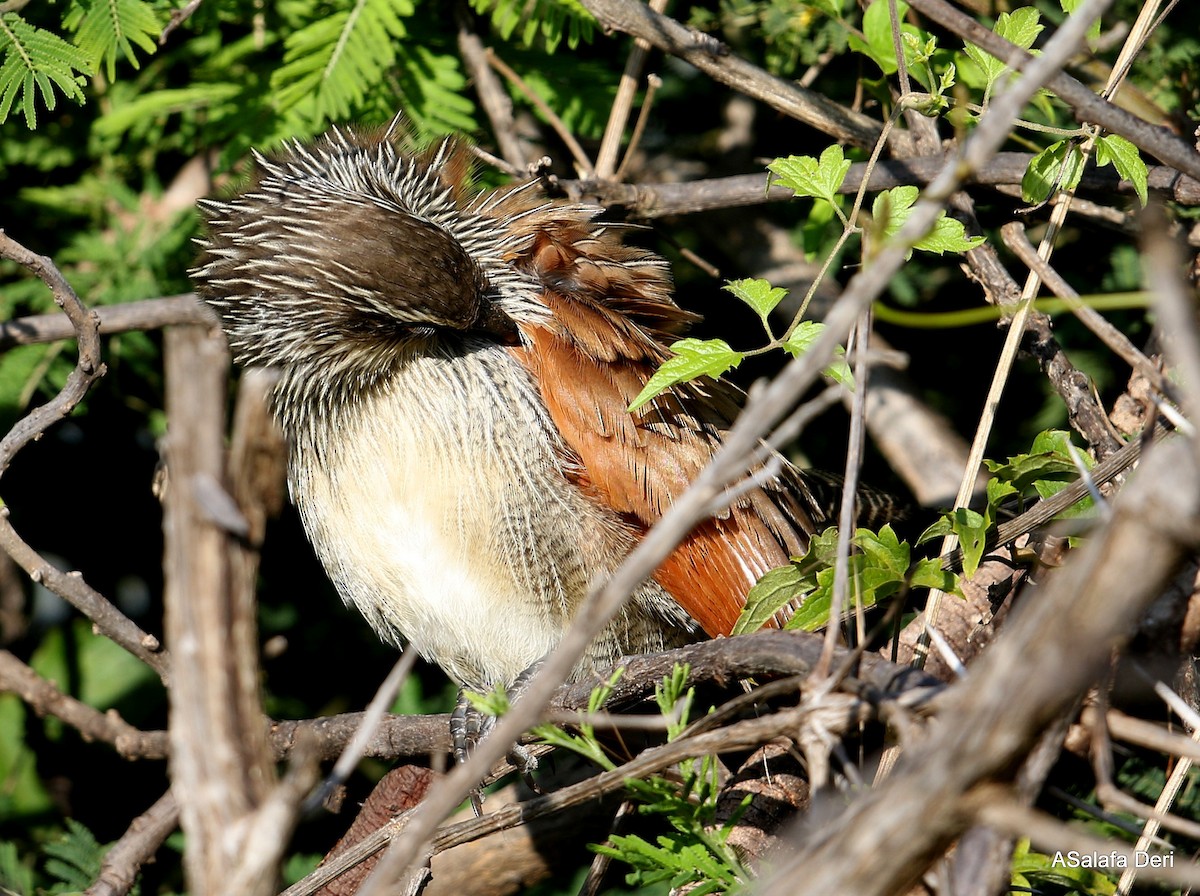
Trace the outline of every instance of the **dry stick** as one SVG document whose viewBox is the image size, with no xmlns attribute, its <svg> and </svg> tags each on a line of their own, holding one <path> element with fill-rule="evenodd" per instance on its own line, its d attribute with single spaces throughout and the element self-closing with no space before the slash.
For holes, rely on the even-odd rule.
<svg viewBox="0 0 1200 896">
<path fill-rule="evenodd" d="M 516 129 L 511 99 L 488 63 L 487 52 L 480 37 L 473 29 L 473 16 L 466 3 L 461 0 L 454 5 L 458 31 L 458 45 L 460 54 L 470 73 L 471 79 L 497 141 L 502 157 L 518 172 L 524 171 L 529 160 Z"/>
<path fill-rule="evenodd" d="M 988 160 L 1006 138 L 1011 122 L 1037 86 L 1034 82 L 1064 58 L 1050 53 L 1048 44 L 1046 55 L 1033 63 L 1020 91 L 1010 90 L 983 119 L 956 156 L 933 181 L 901 229 L 879 253 L 871 267 L 856 273 L 826 318 L 826 326 L 807 354 L 788 363 L 776 378 L 749 403 L 727 435 L 723 447 L 696 480 L 665 513 L 606 582 L 597 583 L 557 648 L 549 655 L 523 695 L 466 764 L 458 767 L 432 791 L 403 835 L 392 844 L 359 896 L 378 896 L 393 878 L 415 859 L 441 819 L 458 804 L 484 770 L 490 767 L 537 717 L 556 686 L 568 677 L 582 652 L 634 590 L 671 553 L 722 490 L 745 472 L 745 458 L 753 454 L 761 438 L 791 410 L 798 396 L 816 379 L 865 308 L 883 292 L 891 278 L 904 262 L 910 246 L 927 233 L 964 177 Z M 1097 6 L 1100 0 L 1086 0 L 1085 8 Z"/>
<path fill-rule="evenodd" d="M 793 200 L 793 192 L 779 186 L 764 188 L 765 175 L 759 173 L 697 180 L 683 183 L 631 184 L 560 179 L 557 184 L 574 200 L 586 198 L 608 205 L 623 205 L 635 217 L 646 219 Z M 878 161 L 868 175 L 867 192 L 875 192 L 908 184 L 924 185 L 933 179 L 950 157 L 939 152 L 929 155 Z M 1168 166 L 1157 165 L 1148 168 L 1148 191 L 1185 205 L 1200 205 L 1200 182 Z M 1019 185 L 1032 157 L 1030 153 L 1004 152 L 997 155 L 964 182 L 997 187 Z M 1084 172 L 1078 188 L 1105 193 L 1135 194 L 1133 183 L 1120 178 L 1110 166 L 1103 169 L 1091 168 Z M 837 192 L 841 194 L 858 193 L 869 166 L 860 162 L 852 164 Z"/>
<path fill-rule="evenodd" d="M 1104 723 L 1113 738 L 1160 752 L 1188 758 L 1194 761 L 1200 760 L 1200 744 L 1191 738 L 1165 729 L 1154 723 L 1127 715 L 1118 710 L 1110 709 L 1102 715 L 1095 707 L 1088 706 L 1082 711 L 1080 722 L 1086 728 L 1091 729 Z"/>
<path fill-rule="evenodd" d="M 954 506 L 955 510 L 967 507 L 973 494 L 1002 395 L 1026 329 L 1033 302 L 1039 292 L 1041 281 L 1036 271 L 1031 269 L 1022 292 L 1020 302 L 1010 322 L 1001 356 L 997 363 L 968 457 L 966 466 Z M 928 655 L 929 629 L 936 629 L 941 603 L 946 594 L 939 589 L 932 589 L 926 602 L 924 614 L 925 626 L 915 646 L 913 664 L 920 668 Z M 1044 261 L 1048 261 L 1069 209 L 1069 201 L 1054 206 L 1046 232 L 1037 253 Z M 1081 6 L 1046 45 L 1065 35 L 1059 45 L 1071 50 L 1073 45 L 1066 45 L 1066 40 L 1073 39 L 1076 46 L 1083 41 L 1083 33 L 1075 26 L 1085 10 Z M 944 556 L 953 552 L 958 547 L 958 537 L 950 533 L 943 541 L 940 554 Z M 1082 149 L 1085 159 L 1089 153 L 1093 140 L 1089 140 Z M 1030 65 L 1026 79 L 1036 66 Z M 1058 191 L 1069 195 L 1071 191 Z M 1088 22 L 1098 16 L 1098 11 Z"/>
<path fill-rule="evenodd" d="M 1078 292 L 1066 282 L 1058 272 L 1040 257 L 1025 235 L 1025 227 L 1019 222 L 1010 222 L 1001 228 L 1002 237 L 1007 247 L 1031 270 L 1036 272 L 1046 286 L 1058 297 L 1064 299 L 1077 318 L 1112 351 L 1134 370 L 1143 376 L 1160 392 L 1174 401 L 1178 400 L 1177 390 L 1154 363 L 1129 340 L 1127 336 L 1104 318 L 1099 312 L 1083 303 Z"/>
<path fill-rule="evenodd" d="M 869 307 L 860 315 L 855 334 L 855 387 L 852 404 L 851 422 L 844 475 L 844 486 L 838 520 L 839 528 L 834 583 L 829 616 L 830 623 L 826 628 L 822 655 L 818 673 L 822 678 L 829 674 L 841 626 L 835 622 L 842 618 L 843 608 L 847 606 L 849 586 L 849 561 L 857 511 L 857 484 L 864 453 L 866 417 L 866 397 L 869 367 L 866 360 L 871 328 L 871 316 Z M 864 643 L 861 630 L 857 643 Z M 861 623 L 861 605 L 857 617 Z"/>
<path fill-rule="evenodd" d="M 877 142 L 881 129 L 879 123 L 867 116 L 854 112 L 816 92 L 804 89 L 789 81 L 772 75 L 731 53 L 729 48 L 715 39 L 656 12 L 636 0 L 582 0 L 582 4 L 609 30 L 617 30 L 646 41 L 652 46 L 686 61 L 718 82 L 726 85 L 836 138 L 863 147 L 869 147 Z"/>
<path fill-rule="evenodd" d="M 573 156 L 578 167 L 585 176 L 591 176 L 593 166 L 586 153 L 560 118 L 538 94 L 509 66 L 490 47 L 485 52 L 488 63 L 502 75 L 509 80 L 524 94 L 543 116 Z"/>
<path fill-rule="evenodd" d="M 477 818 L 447 826 L 436 833 L 431 846 L 435 853 L 595 800 L 624 788 L 627 781 L 656 773 L 695 756 L 750 749 L 781 735 L 793 732 L 813 716 L 819 716 L 826 730 L 843 733 L 853 724 L 871 717 L 875 708 L 870 702 L 847 695 L 840 695 L 827 706 L 793 708 L 762 717 L 739 721 L 719 730 L 685 736 L 645 751 L 622 766 L 525 802 L 505 804 Z M 399 833 L 407 833 L 424 808 L 419 807 L 374 832 L 343 853 L 338 853 L 302 882 L 284 891 L 280 896 L 306 896 L 380 850 Z M 360 889 L 357 896 L 366 896 L 368 890 Z"/>
<path fill-rule="evenodd" d="M 145 812 L 134 819 L 126 832 L 105 854 L 98 877 L 84 892 L 84 896 L 123 896 L 130 891 L 142 866 L 151 859 L 166 839 L 178 826 L 179 808 L 172 792 L 168 791 Z"/>
<path fill-rule="evenodd" d="M 173 325 L 192 324 L 217 326 L 218 322 L 214 313 L 197 299 L 193 292 L 176 296 L 142 300 L 124 304 L 104 306 L 92 310 L 92 314 L 98 319 L 100 336 L 135 330 L 151 330 Z M 0 350 L 19 345 L 26 345 L 75 338 L 76 332 L 70 318 L 61 314 L 46 314 L 31 316 L 0 322 Z"/>
<path fill-rule="evenodd" d="M 1145 852 L 1151 844 L 1159 839 L 1157 835 L 1160 827 L 1166 827 L 1171 830 L 1180 831 L 1194 839 L 1200 826 L 1169 815 L 1169 811 L 1193 766 L 1193 761 L 1186 757 L 1177 762 L 1150 813 L 1140 808 L 1133 810 L 1147 819 L 1135 845 L 1136 852 Z M 1195 723 L 1195 713 L 1179 696 L 1160 681 L 1155 683 L 1155 691 L 1168 700 L 1168 705 L 1188 711 L 1182 717 L 1192 730 L 1192 740 L 1200 743 L 1200 728 Z M 1118 883 L 1116 892 L 1121 896 L 1126 896 L 1131 890 L 1138 871 L 1136 863 L 1125 869 Z M 1128 811 L 1128 806 L 1121 806 Z"/>
<path fill-rule="evenodd" d="M 0 257 L 9 258 L 32 272 L 50 289 L 55 302 L 63 309 L 70 332 L 75 334 L 79 347 L 78 361 L 60 392 L 53 398 L 18 421 L 0 443 L 0 476 L 7 470 L 17 452 L 65 417 L 77 406 L 93 383 L 106 373 L 101 357 L 97 318 L 86 310 L 66 280 L 50 259 L 31 252 L 0 231 Z M 34 580 L 60 595 L 91 620 L 100 632 L 146 663 L 165 681 L 168 673 L 168 660 L 157 638 L 143 631 L 102 595 L 87 585 L 79 573 L 65 573 L 55 568 L 23 540 L 9 521 L 7 508 L 0 508 L 0 545 Z"/>
<path fill-rule="evenodd" d="M 1185 141 L 1165 128 L 1152 125 L 1101 97 L 1069 75 L 1059 72 L 1048 77 L 1044 86 L 1073 108 L 1077 120 L 1094 124 L 1127 138 L 1141 149 L 1194 178 L 1200 180 L 1200 154 Z M 1026 51 L 996 34 L 943 0 L 912 0 L 910 7 L 967 41 L 978 46 L 1018 71 L 1025 71 L 1031 64 L 1034 58 Z"/>
<path fill-rule="evenodd" d="M 597 179 L 604 180 L 612 178 L 616 169 L 618 153 L 642 71 L 651 44 L 643 38 L 637 38 L 627 60 L 609 116 L 598 153 L 594 173 Z M 669 0 L 650 0 L 649 8 L 661 15 Z"/>
<path fill-rule="evenodd" d="M 45 679 L 7 650 L 0 650 L 0 692 L 14 693 L 41 715 L 50 715 L 74 727 L 87 740 L 95 740 L 110 744 L 125 758 L 140 758 L 161 759 L 166 757 L 165 743 L 159 732 L 144 732 L 129 724 L 114 709 L 103 713 L 63 692 L 53 683 Z"/>
<path fill-rule="evenodd" d="M 304 810 L 311 811 L 323 803 L 336 787 L 344 783 L 362 758 L 375 735 L 389 706 L 393 703 L 400 687 L 411 671 L 417 657 L 417 651 L 410 649 L 403 652 L 379 687 L 367 708 L 362 714 L 361 723 L 338 759 L 333 769 L 322 783 L 305 801 Z"/>
<path fill-rule="evenodd" d="M 640 143 L 649 120 L 650 114 L 657 91 L 662 85 L 662 79 L 657 75 L 652 73 L 647 76 L 647 84 L 642 105 L 627 147 L 613 178 L 619 181 L 623 179 L 635 156 L 635 151 Z"/>
</svg>

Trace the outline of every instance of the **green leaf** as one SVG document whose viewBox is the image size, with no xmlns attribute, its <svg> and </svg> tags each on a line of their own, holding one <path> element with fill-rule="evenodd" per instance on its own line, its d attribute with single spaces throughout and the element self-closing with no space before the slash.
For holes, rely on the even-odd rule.
<svg viewBox="0 0 1200 896">
<path fill-rule="evenodd" d="M 211 108 L 225 104 L 244 93 L 244 87 L 234 83 L 199 83 L 186 87 L 153 91 L 133 96 L 128 102 L 115 103 L 94 124 L 94 133 L 103 136 L 119 136 L 135 126 L 157 117 Z"/>
<path fill-rule="evenodd" d="M 1036 437 L 1030 452 L 1009 457 L 1006 462 L 984 460 L 994 477 L 1009 483 L 1019 493 L 1025 493 L 1031 488 L 1038 490 L 1038 484 L 1055 483 L 1055 492 L 1078 477 L 1078 470 L 1066 446 L 1069 442 L 1069 435 L 1062 431 L 1053 430 L 1041 433 Z"/>
<path fill-rule="evenodd" d="M 276 106 L 280 112 L 297 108 L 317 123 L 348 118 L 364 101 L 369 92 L 381 88 L 384 77 L 396 64 L 396 48 L 408 34 L 404 19 L 414 12 L 413 0 L 337 0 L 332 11 L 288 36 L 285 42 L 284 64 L 273 72 L 270 80 Z"/>
<path fill-rule="evenodd" d="M 46 110 L 53 111 L 56 105 L 56 89 L 67 98 L 83 104 L 83 76 L 93 73 L 92 63 L 84 52 L 51 32 L 32 26 L 14 12 L 0 14 L 0 54 L 3 58 L 0 68 L 0 122 L 4 122 L 18 99 L 28 128 L 35 129 L 37 121 L 35 99 L 39 92 Z"/>
<path fill-rule="evenodd" d="M 804 556 L 783 567 L 767 572 L 751 590 L 745 607 L 733 629 L 734 634 L 757 631 L 777 614 L 795 608 L 786 624 L 786 629 L 816 630 L 828 624 L 835 570 L 838 534 L 837 528 L 830 528 L 812 538 Z M 911 546 L 900 540 L 890 525 L 885 525 L 877 533 L 864 529 L 857 530 L 852 540 L 855 550 L 849 558 L 849 573 L 856 605 L 869 608 L 909 587 L 935 587 L 947 591 L 956 590 L 956 579 L 934 559 L 911 564 Z"/>
<path fill-rule="evenodd" d="M 1096 140 L 1096 164 L 1102 167 L 1111 163 L 1116 169 L 1120 176 L 1133 184 L 1141 205 L 1146 206 L 1148 199 L 1148 169 L 1135 144 L 1119 135 L 1105 135 Z"/>
<path fill-rule="evenodd" d="M 808 352 L 825 328 L 825 323 L 810 321 L 800 321 L 782 344 L 783 349 L 796 358 Z M 844 359 L 844 349 L 840 346 L 836 349 L 837 359 L 823 370 L 824 374 L 848 389 L 853 390 L 854 386 L 853 373 Z"/>
<path fill-rule="evenodd" d="M 147 54 L 153 54 L 158 48 L 157 39 L 162 29 L 162 24 L 153 8 L 142 0 L 76 0 L 64 20 L 64 24 L 74 32 L 76 43 L 88 56 L 92 67 L 98 69 L 103 63 L 108 79 L 113 80 L 116 76 L 115 66 L 119 53 L 136 69 L 140 67 L 134 44 Z"/>
<path fill-rule="evenodd" d="M 13 694 L 0 694 L 0 780 L 4 780 L 4 787 L 0 789 L 0 816 L 10 821 L 31 820 L 53 809 L 54 802 L 38 774 L 38 757 L 26 740 L 26 728 L 29 712 L 20 698 Z"/>
<path fill-rule="evenodd" d="M 849 46 L 854 50 L 862 53 L 875 61 L 885 75 L 895 74 L 898 69 L 891 27 L 891 21 L 887 0 L 874 0 L 863 14 L 862 29 L 865 41 L 852 34 L 849 40 Z M 898 18 L 901 23 L 901 33 L 921 37 L 920 30 L 905 22 L 908 10 L 908 4 L 897 1 L 897 10 Z"/>
<path fill-rule="evenodd" d="M 796 563 L 767 571 L 747 594 L 746 604 L 731 631 L 732 635 L 743 634 L 758 631 L 778 613 L 784 610 L 795 601 L 801 601 L 815 586 L 815 579 L 811 579 Z"/>
<path fill-rule="evenodd" d="M 419 43 L 407 43 L 397 48 L 398 69 L 396 77 L 402 98 L 401 106 L 419 134 L 438 135 L 475 131 L 478 126 L 474 116 L 475 107 L 468 95 L 468 82 L 462 70 L 459 58 L 452 53 L 439 53 Z"/>
<path fill-rule="evenodd" d="M 14 842 L 0 841 L 0 892 L 4 893 L 25 894 L 35 892 L 34 873 L 32 868 L 23 863 Z"/>
<path fill-rule="evenodd" d="M 1022 179 L 1021 187 L 1023 200 L 1034 205 L 1039 205 L 1047 201 L 1055 190 L 1071 190 L 1080 182 L 1084 167 L 1084 158 L 1082 152 L 1074 140 L 1064 140 L 1056 143 L 1036 155 L 1030 162 Z"/>
<path fill-rule="evenodd" d="M 770 329 L 768 318 L 769 314 L 787 294 L 787 289 L 772 286 L 767 280 L 748 278 L 726 282 L 723 288 L 748 305 L 758 314 L 769 335 Z"/>
<path fill-rule="evenodd" d="M 791 156 L 774 160 L 766 167 L 775 175 L 771 185 L 779 185 L 791 190 L 797 196 L 820 198 L 834 205 L 839 190 L 851 165 L 850 161 L 846 160 L 841 146 L 835 144 L 828 147 L 823 151 L 819 160 L 810 156 Z"/>
<path fill-rule="evenodd" d="M 981 561 L 985 547 L 987 533 L 991 527 L 989 517 L 968 508 L 958 508 L 949 515 L 949 519 L 953 533 L 958 537 L 960 547 L 963 553 L 963 574 L 969 578 L 975 574 Z"/>
<path fill-rule="evenodd" d="M 966 44 L 963 51 L 969 59 L 976 64 L 982 74 L 984 91 L 990 91 L 998 77 L 1005 71 L 1006 67 L 1001 61 L 974 44 Z"/>
<path fill-rule="evenodd" d="M 881 192 L 873 201 L 872 214 L 876 223 L 887 237 L 895 236 L 910 216 L 920 191 L 916 186 L 907 185 Z M 929 232 L 913 244 L 913 248 L 938 254 L 946 252 L 963 253 L 978 246 L 984 241 L 983 237 L 967 237 L 962 223 L 942 212 Z"/>
<path fill-rule="evenodd" d="M 67 830 L 59 839 L 46 845 L 44 851 L 47 857 L 45 872 L 59 882 L 54 892 L 84 891 L 99 875 L 106 848 L 100 844 L 90 830 L 76 820 L 68 818 L 66 822 Z"/>
<path fill-rule="evenodd" d="M 993 30 L 999 36 L 1019 46 L 1024 49 L 1029 50 L 1040 33 L 1044 30 L 1044 26 L 1040 23 L 1040 13 L 1034 6 L 1019 8 L 1010 12 L 1002 12 L 999 16 Z"/>
<path fill-rule="evenodd" d="M 493 26 L 504 40 L 508 40 L 519 31 L 521 43 L 531 47 L 540 39 L 547 53 L 552 54 L 565 36 L 569 49 L 575 50 L 581 42 L 591 42 L 597 21 L 577 0 L 471 0 L 471 4 L 478 13 L 490 13 Z"/>
<path fill-rule="evenodd" d="M 629 411 L 634 412 L 673 385 L 707 375 L 716 378 L 742 362 L 744 355 L 735 351 L 724 341 L 719 339 L 703 340 L 688 337 L 673 344 L 671 349 L 675 356 L 667 360 L 651 378 L 630 406 Z"/>
</svg>

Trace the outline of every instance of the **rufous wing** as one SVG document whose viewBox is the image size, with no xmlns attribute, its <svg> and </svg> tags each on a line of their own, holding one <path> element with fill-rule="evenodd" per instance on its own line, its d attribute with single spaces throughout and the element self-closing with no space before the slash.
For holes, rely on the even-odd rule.
<svg viewBox="0 0 1200 896">
<path fill-rule="evenodd" d="M 585 218 L 574 227 L 534 228 L 527 256 L 517 260 L 547 284 L 543 298 L 552 315 L 547 326 L 523 326 L 524 345 L 513 349 L 536 378 L 551 416 L 574 456 L 577 483 L 589 496 L 613 510 L 635 530 L 646 531 L 711 460 L 740 405 L 741 394 L 727 384 L 706 378 L 671 389 L 633 415 L 627 408 L 668 354 L 663 341 L 695 319 L 671 302 L 669 277 L 661 259 L 626 245 Z M 798 471 L 786 464 L 775 481 L 746 491 L 729 510 L 697 526 L 656 572 L 655 579 L 711 635 L 728 634 L 744 605 L 746 594 L 762 574 L 804 551 L 819 514 Z"/>
</svg>

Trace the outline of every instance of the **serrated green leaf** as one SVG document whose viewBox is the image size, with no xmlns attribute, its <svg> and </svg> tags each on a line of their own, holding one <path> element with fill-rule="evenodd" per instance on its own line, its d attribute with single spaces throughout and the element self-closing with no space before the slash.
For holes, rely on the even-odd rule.
<svg viewBox="0 0 1200 896">
<path fill-rule="evenodd" d="M 767 280 L 752 278 L 728 281 L 722 288 L 729 292 L 749 306 L 757 313 L 770 334 L 770 329 L 768 321 L 769 314 L 787 294 L 787 289 L 772 287 Z"/>
<path fill-rule="evenodd" d="M 1043 451 L 1009 457 L 1008 462 L 984 461 L 994 476 L 1010 483 L 1017 492 L 1023 493 L 1040 481 L 1052 481 L 1064 483 L 1074 480 L 1078 475 L 1077 469 L 1071 459 L 1056 451 Z"/>
<path fill-rule="evenodd" d="M 772 183 L 792 190 L 794 195 L 824 199 L 832 205 L 852 163 L 845 159 L 841 146 L 834 144 L 824 150 L 819 159 L 809 156 L 791 156 L 774 160 L 766 166 L 775 176 Z"/>
<path fill-rule="evenodd" d="M 1120 176 L 1132 183 L 1141 204 L 1145 206 L 1148 200 L 1148 168 L 1134 143 L 1118 135 L 1111 134 L 1097 138 L 1096 146 L 1096 160 L 1098 167 L 1112 163 Z"/>
<path fill-rule="evenodd" d="M 1033 6 L 1019 8 L 1010 12 L 1002 12 L 998 17 L 993 30 L 997 35 L 1027 50 L 1031 48 L 1038 35 L 1044 30 L 1044 26 L 1040 23 L 1040 12 Z"/>
<path fill-rule="evenodd" d="M 814 631 L 828 624 L 835 573 L 838 533 L 836 528 L 830 528 L 812 538 L 807 553 L 787 566 L 767 572 L 751 591 L 742 614 L 732 632 L 736 634 L 758 630 L 780 611 L 799 604 L 784 628 Z M 910 586 L 955 589 L 955 576 L 941 569 L 936 559 L 911 565 L 911 546 L 905 541 L 901 541 L 889 524 L 876 531 L 857 529 L 853 539 L 854 551 L 849 558 L 849 572 L 857 606 L 869 608 Z"/>
<path fill-rule="evenodd" d="M 676 342 L 670 347 L 675 356 L 667 360 L 651 378 L 630 406 L 629 411 L 634 412 L 671 386 L 706 375 L 716 378 L 742 362 L 744 355 L 735 351 L 723 340 L 717 339 L 703 340 L 688 338 Z"/>
<path fill-rule="evenodd" d="M 1005 70 L 1006 66 L 998 59 L 974 44 L 965 44 L 964 53 L 979 68 L 983 81 L 982 86 L 985 91 L 990 91 L 996 80 Z"/>
<path fill-rule="evenodd" d="M 987 534 L 990 528 L 990 521 L 988 517 L 968 508 L 958 508 L 949 515 L 951 529 L 958 538 L 960 547 L 963 553 L 963 574 L 969 578 L 975 574 L 981 561 L 985 547 Z"/>
<path fill-rule="evenodd" d="M 749 633 L 759 630 L 792 602 L 802 600 L 815 586 L 815 578 L 807 574 L 795 563 L 766 572 L 747 594 L 746 604 L 731 631 L 733 635 Z"/>
<path fill-rule="evenodd" d="M 795 358 L 807 353 L 825 328 L 825 324 L 813 321 L 800 321 L 782 344 L 782 348 Z M 824 374 L 850 390 L 854 390 L 854 380 L 852 371 L 844 359 L 844 349 L 839 346 L 836 351 L 837 359 L 823 370 Z"/>
<path fill-rule="evenodd" d="M 925 588 L 939 590 L 948 594 L 953 593 L 961 593 L 957 577 L 951 572 L 943 568 L 939 558 L 927 558 L 919 561 L 912 566 L 909 582 L 912 588 Z"/>
<path fill-rule="evenodd" d="M 1055 190 L 1070 190 L 1077 186 L 1082 176 L 1084 165 L 1083 153 L 1073 140 L 1064 140 L 1056 143 L 1036 155 L 1030 162 L 1022 179 L 1021 187 L 1023 200 L 1034 205 L 1039 205 L 1047 201 Z"/>
<path fill-rule="evenodd" d="M 865 41 L 852 34 L 849 39 L 849 46 L 854 50 L 862 53 L 875 61 L 885 75 L 895 74 L 898 69 L 891 27 L 891 21 L 887 0 L 874 0 L 864 13 L 862 23 L 862 30 Z M 908 4 L 897 1 L 897 11 L 902 33 L 922 37 L 920 30 L 905 22 L 908 11 Z"/>
<path fill-rule="evenodd" d="M 911 215 L 913 207 L 919 195 L 919 190 L 916 186 L 906 185 L 881 192 L 874 200 L 872 208 L 873 219 L 887 237 L 891 237 L 899 231 Z M 984 237 L 967 237 L 962 223 L 942 212 L 929 232 L 913 244 L 913 248 L 938 254 L 946 252 L 963 253 L 978 246 L 984 241 Z"/>
<path fill-rule="evenodd" d="M 948 253 L 962 254 L 981 245 L 986 239 L 982 236 L 968 237 L 965 232 L 965 227 L 962 222 L 943 213 L 937 219 L 931 232 L 914 244 L 915 249 L 939 254 Z"/>
</svg>

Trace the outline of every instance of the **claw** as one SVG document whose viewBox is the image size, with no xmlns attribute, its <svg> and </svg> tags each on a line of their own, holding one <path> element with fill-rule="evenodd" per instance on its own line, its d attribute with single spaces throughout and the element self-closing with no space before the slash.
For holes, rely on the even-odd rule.
<svg viewBox="0 0 1200 896">
<path fill-rule="evenodd" d="M 468 698 L 464 689 L 460 688 L 454 709 L 450 718 L 450 729 L 454 759 L 459 764 L 466 762 L 475 746 L 488 735 L 497 722 L 496 718 L 478 711 Z M 538 758 L 520 744 L 513 744 L 507 754 L 508 761 L 515 768 L 529 788 L 536 793 L 542 793 L 531 774 L 538 766 Z M 541 665 L 540 660 L 522 672 L 508 691 L 510 703 L 515 701 L 526 689 L 530 680 Z M 476 817 L 482 814 L 483 793 L 477 786 L 468 795 Z"/>
</svg>

